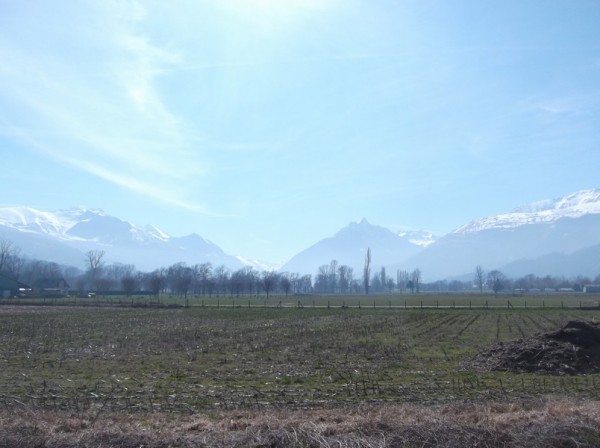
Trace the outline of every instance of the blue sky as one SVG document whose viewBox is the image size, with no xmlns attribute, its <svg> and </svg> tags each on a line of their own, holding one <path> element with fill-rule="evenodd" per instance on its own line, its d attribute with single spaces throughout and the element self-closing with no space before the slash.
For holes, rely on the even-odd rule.
<svg viewBox="0 0 600 448">
<path fill-rule="evenodd" d="M 229 253 L 271 262 L 282 261 L 351 222 L 366 217 L 370 222 L 395 229 L 412 228 L 444 233 L 479 217 L 505 212 L 526 202 L 562 196 L 581 189 L 600 187 L 600 2 L 593 0 L 446 1 L 326 0 L 36 1 L 0 0 L 0 206 L 25 205 L 50 210 L 79 206 L 104 209 L 107 213 L 138 224 L 152 223 L 176 237 L 195 232 L 215 242 Z"/>
</svg>

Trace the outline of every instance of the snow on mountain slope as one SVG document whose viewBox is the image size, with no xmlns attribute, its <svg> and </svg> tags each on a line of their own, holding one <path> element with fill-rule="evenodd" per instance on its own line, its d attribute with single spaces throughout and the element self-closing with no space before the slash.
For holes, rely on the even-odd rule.
<svg viewBox="0 0 600 448">
<path fill-rule="evenodd" d="M 600 189 L 592 189 L 590 190 L 582 190 L 559 199 L 538 201 L 518 208 L 513 212 L 479 219 L 458 228 L 453 233 L 463 234 L 493 229 L 509 229 L 531 224 L 552 223 L 564 218 L 578 218 L 585 215 L 600 214 Z"/>
<path fill-rule="evenodd" d="M 166 233 L 154 226 L 149 225 L 143 228 L 111 216 L 99 209 L 75 208 L 50 212 L 42 211 L 28 207 L 21 206 L 0 208 L 0 225 L 27 232 L 32 232 L 53 237 L 66 241 L 83 241 L 81 240 L 112 242 L 137 242 L 168 241 L 171 237 Z"/>
<path fill-rule="evenodd" d="M 248 259 L 242 256 L 235 256 L 242 264 L 246 266 L 251 267 L 259 271 L 275 271 L 280 270 L 284 263 L 277 263 L 273 264 L 259 260 L 252 259 Z"/>
<path fill-rule="evenodd" d="M 101 210 L 78 208 L 48 212 L 20 206 L 0 208 L 0 235 L 5 234 L 31 256 L 39 257 L 43 254 L 52 254 L 45 259 L 64 259 L 60 252 L 69 253 L 69 261 L 77 258 L 84 259 L 83 255 L 74 258 L 73 248 L 82 254 L 86 251 L 100 249 L 106 252 L 107 262 L 118 262 L 135 264 L 139 269 L 152 269 L 180 261 L 192 264 L 209 261 L 215 265 L 225 265 L 232 268 L 242 267 L 242 263 L 234 257 L 226 254 L 215 244 L 195 234 L 182 237 L 173 237 L 154 226 L 140 227 L 107 214 Z M 42 240 L 45 246 L 53 249 L 42 252 L 36 250 Z"/>
<path fill-rule="evenodd" d="M 434 243 L 437 238 L 434 234 L 428 231 L 420 230 L 405 230 L 398 233 L 399 237 L 407 239 L 411 243 L 415 245 L 423 247 L 427 247 Z"/>
<path fill-rule="evenodd" d="M 473 271 L 475 265 L 481 265 L 488 269 L 510 269 L 510 274 L 514 276 L 543 271 L 547 273 L 564 272 L 588 273 L 591 266 L 584 264 L 585 257 L 569 257 L 574 253 L 600 244 L 600 189 L 579 191 L 559 199 L 540 201 L 519 208 L 514 212 L 483 218 L 461 227 L 439 239 L 420 253 L 411 258 L 403 267 L 419 266 L 427 280 L 434 280 L 462 276 Z M 574 264 L 567 267 L 560 264 L 559 260 L 569 260 Z M 536 262 L 539 269 L 533 269 Z M 520 271 L 526 269 L 531 271 Z"/>
<path fill-rule="evenodd" d="M 35 232 L 55 236 L 61 236 L 76 222 L 67 216 L 63 216 L 50 212 L 46 212 L 23 206 L 14 207 L 0 208 L 0 225 L 23 231 Z"/>
<path fill-rule="evenodd" d="M 157 239 L 163 241 L 167 241 L 172 237 L 166 233 L 156 227 L 152 225 L 147 225 L 142 232 L 138 232 L 138 227 L 134 230 L 139 233 L 138 239 L 145 236 L 149 236 L 154 239 Z"/>
</svg>

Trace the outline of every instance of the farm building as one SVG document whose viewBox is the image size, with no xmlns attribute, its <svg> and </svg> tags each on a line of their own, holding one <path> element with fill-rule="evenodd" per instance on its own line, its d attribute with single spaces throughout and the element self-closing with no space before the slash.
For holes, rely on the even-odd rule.
<svg viewBox="0 0 600 448">
<path fill-rule="evenodd" d="M 32 290 L 30 287 L 16 280 L 6 276 L 0 273 L 0 298 L 5 298 L 17 296 L 22 295 Z"/>
<path fill-rule="evenodd" d="M 64 278 L 60 277 L 54 277 L 50 278 L 42 278 L 34 281 L 32 285 L 34 294 L 37 295 L 42 295 L 48 297 L 59 297 L 68 295 L 70 287 L 68 283 Z"/>
<path fill-rule="evenodd" d="M 585 285 L 583 289 L 583 292 L 588 293 L 600 293 L 600 285 L 596 284 L 591 284 L 589 285 Z"/>
</svg>

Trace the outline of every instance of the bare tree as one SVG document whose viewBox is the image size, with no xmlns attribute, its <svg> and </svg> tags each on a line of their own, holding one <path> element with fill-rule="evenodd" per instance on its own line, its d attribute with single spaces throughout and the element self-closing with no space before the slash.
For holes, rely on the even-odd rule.
<svg viewBox="0 0 600 448">
<path fill-rule="evenodd" d="M 137 278 L 133 275 L 127 275 L 121 278 L 121 284 L 123 289 L 125 293 L 128 298 L 134 292 L 137 286 Z"/>
<path fill-rule="evenodd" d="M 370 280 L 371 262 L 371 252 L 369 247 L 367 251 L 365 258 L 365 262 L 363 272 L 363 282 L 364 286 L 365 294 L 369 293 Z"/>
<path fill-rule="evenodd" d="M 221 294 L 225 295 L 228 282 L 229 282 L 229 273 L 223 264 L 215 268 L 214 275 L 214 279 L 216 283 L 217 295 Z"/>
<path fill-rule="evenodd" d="M 97 292 L 101 292 L 105 296 L 108 291 L 114 290 L 112 289 L 118 288 L 118 283 L 110 278 L 102 276 L 100 276 L 95 279 L 95 288 Z"/>
<path fill-rule="evenodd" d="M 193 277 L 193 270 L 183 262 L 179 262 L 170 266 L 167 270 L 167 282 L 172 293 L 187 298 L 189 290 Z"/>
<path fill-rule="evenodd" d="M 336 293 L 338 280 L 338 261 L 334 259 L 330 262 L 328 275 L 329 279 L 328 283 L 330 292 L 332 293 Z"/>
<path fill-rule="evenodd" d="M 339 265 L 338 270 L 339 288 L 340 292 L 344 294 L 348 292 L 352 283 L 353 270 L 350 266 L 344 265 Z"/>
<path fill-rule="evenodd" d="M 204 295 L 206 294 L 212 274 L 212 265 L 210 262 L 206 262 L 195 267 L 197 271 L 198 279 L 200 283 L 201 290 L 201 294 Z"/>
<path fill-rule="evenodd" d="M 244 289 L 248 294 L 252 294 L 255 290 L 258 297 L 261 287 L 259 282 L 260 278 L 260 272 L 256 271 L 251 266 L 247 266 L 243 268 L 242 267 L 244 285 Z"/>
<path fill-rule="evenodd" d="M 30 260 L 24 262 L 19 274 L 19 280 L 27 284 L 33 285 L 35 283 L 45 279 L 57 279 L 57 280 L 63 276 L 60 266 L 54 262 L 39 260 Z"/>
<path fill-rule="evenodd" d="M 263 271 L 260 282 L 262 287 L 266 294 L 268 301 L 270 293 L 274 288 L 276 284 L 278 277 L 277 273 L 274 271 Z"/>
<path fill-rule="evenodd" d="M 409 280 L 409 275 L 407 271 L 398 269 L 397 272 L 397 278 L 396 285 L 400 293 L 403 293 L 406 287 Z"/>
<path fill-rule="evenodd" d="M 420 291 L 421 273 L 420 269 L 416 268 L 412 273 L 411 275 L 411 279 L 413 286 L 413 288 L 412 288 L 414 292 L 419 293 Z"/>
<path fill-rule="evenodd" d="M 505 275 L 501 271 L 497 270 L 493 270 L 488 273 L 487 277 L 487 281 L 488 285 L 496 294 L 504 288 L 504 284 L 506 280 Z"/>
<path fill-rule="evenodd" d="M 12 242 L 5 240 L 0 240 L 0 272 L 4 272 L 8 263 L 8 260 L 12 257 L 13 251 L 13 247 Z"/>
<path fill-rule="evenodd" d="M 154 295 L 158 298 L 160 297 L 160 293 L 164 287 L 165 283 L 166 275 L 166 268 L 160 268 L 151 273 L 149 279 L 149 284 L 150 288 Z"/>
<path fill-rule="evenodd" d="M 384 291 L 385 287 L 385 286 L 382 285 L 381 278 L 381 274 L 380 272 L 376 272 L 372 275 L 371 279 L 369 289 L 372 292 L 380 292 Z"/>
<path fill-rule="evenodd" d="M 296 289 L 298 293 L 305 294 L 309 293 L 313 290 L 313 286 L 312 277 L 309 273 L 297 279 L 297 285 Z"/>
<path fill-rule="evenodd" d="M 20 256 L 20 248 L 14 246 L 12 242 L 5 240 L 0 240 L 0 272 L 12 278 L 18 278 L 20 271 L 23 265 L 24 261 Z"/>
<path fill-rule="evenodd" d="M 84 255 L 86 256 L 85 260 L 88 271 L 90 278 L 91 285 L 95 286 L 96 279 L 98 272 L 101 268 L 103 264 L 103 259 L 105 252 L 101 250 L 90 250 Z"/>
<path fill-rule="evenodd" d="M 480 293 L 483 293 L 483 289 L 485 282 L 485 272 L 480 264 L 475 267 L 475 275 L 474 279 L 476 284 L 480 291 Z"/>
<path fill-rule="evenodd" d="M 387 279 L 387 283 L 386 283 L 389 295 L 390 294 L 391 294 L 395 286 L 394 280 L 391 277 Z"/>
<path fill-rule="evenodd" d="M 280 279 L 280 284 L 281 288 L 285 294 L 286 298 L 288 296 L 292 286 L 292 281 L 290 277 L 290 274 L 286 272 L 286 273 L 281 274 Z"/>
<path fill-rule="evenodd" d="M 244 281 L 245 275 L 243 269 L 239 269 L 231 274 L 229 281 L 229 286 L 232 297 L 235 294 L 238 298 L 242 290 L 244 285 L 245 279 Z"/>
<path fill-rule="evenodd" d="M 330 292 L 329 284 L 330 280 L 329 271 L 329 265 L 321 265 L 318 269 L 317 275 L 316 276 L 315 283 L 314 287 L 317 292 L 325 293 Z"/>
</svg>

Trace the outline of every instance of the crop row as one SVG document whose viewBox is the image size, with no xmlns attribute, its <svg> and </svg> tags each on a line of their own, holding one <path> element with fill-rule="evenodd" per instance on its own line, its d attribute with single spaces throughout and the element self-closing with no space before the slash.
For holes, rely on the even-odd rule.
<svg viewBox="0 0 600 448">
<path fill-rule="evenodd" d="M 0 405 L 6 408 L 23 407 L 105 412 L 111 410 L 189 412 L 212 407 L 267 406 L 316 406 L 359 401 L 440 401 L 553 394 L 596 396 L 596 376 L 567 378 L 464 371 L 463 362 L 491 344 L 558 328 L 561 322 L 576 318 L 593 318 L 597 313 L 573 310 L 534 311 L 456 310 L 302 309 L 236 309 L 230 308 L 146 309 L 17 307 L 0 311 Z"/>
</svg>

